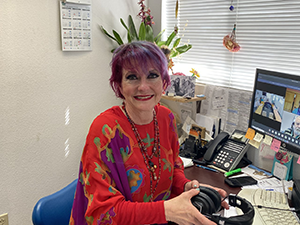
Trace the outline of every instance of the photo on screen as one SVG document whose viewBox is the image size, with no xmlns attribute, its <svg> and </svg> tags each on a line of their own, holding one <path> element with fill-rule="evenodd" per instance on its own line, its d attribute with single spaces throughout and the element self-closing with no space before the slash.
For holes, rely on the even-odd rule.
<svg viewBox="0 0 300 225">
<path fill-rule="evenodd" d="M 273 93 L 265 92 L 267 91 L 256 90 L 255 96 L 255 100 L 253 109 L 255 113 L 264 117 L 280 122 L 282 121 L 282 117 L 284 104 L 284 97 Z"/>
<path fill-rule="evenodd" d="M 285 111 L 290 112 L 297 115 L 300 115 L 300 91 L 298 90 L 287 88 L 285 100 L 284 109 Z"/>
</svg>

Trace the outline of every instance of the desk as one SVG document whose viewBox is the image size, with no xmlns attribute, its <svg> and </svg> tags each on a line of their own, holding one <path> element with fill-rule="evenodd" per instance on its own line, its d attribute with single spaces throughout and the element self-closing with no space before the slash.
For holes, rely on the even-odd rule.
<svg viewBox="0 0 300 225">
<path fill-rule="evenodd" d="M 186 178 L 193 180 L 193 179 L 197 180 L 201 183 L 207 184 L 213 186 L 224 189 L 228 194 L 232 193 L 233 194 L 238 194 L 238 192 L 242 189 L 238 187 L 231 187 L 224 182 L 224 178 L 225 178 L 223 173 L 218 173 L 200 168 L 195 166 L 193 166 L 191 167 L 185 168 L 184 171 Z"/>
</svg>

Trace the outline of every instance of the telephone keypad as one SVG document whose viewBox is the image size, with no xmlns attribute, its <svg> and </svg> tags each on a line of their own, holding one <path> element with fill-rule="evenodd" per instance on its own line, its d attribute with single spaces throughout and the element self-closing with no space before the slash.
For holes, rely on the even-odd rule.
<svg viewBox="0 0 300 225">
<path fill-rule="evenodd" d="M 223 147 L 222 147 L 214 158 L 212 162 L 212 164 L 220 168 L 224 169 L 228 171 L 230 167 L 231 167 L 235 160 L 238 156 L 243 150 L 245 148 L 245 144 L 243 143 L 238 142 L 230 140 L 228 140 Z"/>
</svg>

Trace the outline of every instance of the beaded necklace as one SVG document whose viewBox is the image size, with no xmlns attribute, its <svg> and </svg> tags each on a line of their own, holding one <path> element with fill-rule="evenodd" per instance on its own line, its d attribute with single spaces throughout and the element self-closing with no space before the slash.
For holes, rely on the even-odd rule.
<svg viewBox="0 0 300 225">
<path fill-rule="evenodd" d="M 160 143 L 159 132 L 159 128 L 156 116 L 156 114 L 155 110 L 153 110 L 154 130 L 155 135 L 154 138 L 154 147 L 153 147 L 151 155 L 148 154 L 147 149 L 145 146 L 135 125 L 131 118 L 129 116 L 126 110 L 125 104 L 123 101 L 123 109 L 128 120 L 131 125 L 133 131 L 138 142 L 139 147 L 141 151 L 143 158 L 150 175 L 150 199 L 151 203 L 153 200 L 153 196 L 157 188 L 161 175 L 161 170 Z M 158 158 L 159 175 L 157 176 L 155 171 L 157 167 L 151 160 L 152 160 L 153 156 L 157 156 Z M 153 180 L 157 181 L 153 190 L 153 187 Z"/>
</svg>

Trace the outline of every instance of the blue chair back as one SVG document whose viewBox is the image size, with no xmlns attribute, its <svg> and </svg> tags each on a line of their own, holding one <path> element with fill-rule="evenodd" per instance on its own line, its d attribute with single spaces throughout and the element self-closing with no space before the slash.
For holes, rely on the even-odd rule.
<svg viewBox="0 0 300 225">
<path fill-rule="evenodd" d="M 33 210 L 32 217 L 32 221 L 34 225 L 68 225 L 71 213 L 77 183 L 77 179 L 62 189 L 50 195 L 44 197 L 39 200 L 36 204 Z"/>
</svg>

